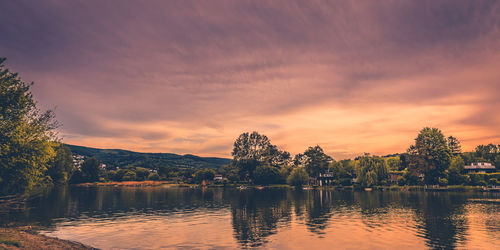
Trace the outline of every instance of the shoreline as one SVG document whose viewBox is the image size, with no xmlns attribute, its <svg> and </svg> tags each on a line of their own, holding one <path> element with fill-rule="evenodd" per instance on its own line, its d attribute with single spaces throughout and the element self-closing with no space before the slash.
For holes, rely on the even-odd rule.
<svg viewBox="0 0 500 250">
<path fill-rule="evenodd" d="M 0 227 L 0 249 L 56 249 L 65 249 L 88 250 L 94 250 L 98 249 L 75 241 L 71 241 L 43 235 L 29 229 L 12 228 L 8 228 Z"/>
<path fill-rule="evenodd" d="M 223 185 L 224 184 L 210 184 L 206 185 L 183 183 L 174 183 L 170 181 L 153 181 L 148 180 L 144 181 L 135 181 L 113 182 L 99 182 L 87 183 L 73 184 L 73 186 L 84 187 L 155 187 L 159 186 L 178 187 L 203 188 L 212 187 L 230 187 L 242 189 L 285 188 L 296 188 L 287 184 L 278 184 L 260 185 L 240 183 L 235 183 Z M 449 191 L 458 192 L 500 192 L 500 188 L 493 188 L 485 186 L 450 185 L 448 186 L 404 186 L 393 185 L 389 186 L 375 186 L 371 187 L 372 190 L 385 191 L 438 191 L 445 192 Z M 306 185 L 301 188 L 307 190 L 313 189 L 324 190 L 347 190 L 360 191 L 365 189 L 363 187 L 353 186 L 314 186 Z"/>
</svg>

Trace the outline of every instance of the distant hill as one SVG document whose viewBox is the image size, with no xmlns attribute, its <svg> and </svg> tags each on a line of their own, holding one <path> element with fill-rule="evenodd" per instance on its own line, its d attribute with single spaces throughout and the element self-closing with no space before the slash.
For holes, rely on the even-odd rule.
<svg viewBox="0 0 500 250">
<path fill-rule="evenodd" d="M 184 168 L 217 168 L 230 163 L 230 159 L 213 157 L 201 157 L 189 154 L 181 155 L 170 153 L 142 153 L 118 149 L 102 149 L 80 146 L 66 144 L 71 150 L 74 155 L 82 155 L 88 157 L 95 156 L 102 162 L 110 166 L 126 167 L 127 166 L 139 166 L 149 168 L 156 168 L 162 166 L 174 166 Z"/>
</svg>

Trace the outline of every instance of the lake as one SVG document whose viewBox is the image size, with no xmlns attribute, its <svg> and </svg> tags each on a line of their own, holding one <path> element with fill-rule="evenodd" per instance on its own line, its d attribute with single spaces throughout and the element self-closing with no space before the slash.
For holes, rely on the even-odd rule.
<svg viewBox="0 0 500 250">
<path fill-rule="evenodd" d="M 284 188 L 249 189 L 241 190 L 234 188 L 186 188 L 165 186 L 161 187 L 74 187 L 54 189 L 30 198 L 21 209 L 2 209 L 0 223 L 4 225 L 38 225 L 42 234 L 80 242 L 95 247 L 105 249 L 156 249 L 160 248 L 193 249 L 225 249 L 248 248 L 297 249 L 438 249 L 447 248 L 496 249 L 500 244 L 500 193 L 472 193 L 405 191 L 350 191 L 296 190 Z"/>
</svg>

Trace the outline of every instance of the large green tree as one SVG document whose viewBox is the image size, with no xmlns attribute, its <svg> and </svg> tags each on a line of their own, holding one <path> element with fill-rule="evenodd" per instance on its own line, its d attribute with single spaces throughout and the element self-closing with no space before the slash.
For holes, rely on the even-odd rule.
<svg viewBox="0 0 500 250">
<path fill-rule="evenodd" d="M 30 90 L 33 83 L 26 83 L 21 80 L 17 73 L 12 73 L 4 66 L 5 58 L 0 58 L 0 191 L 5 192 L 21 192 L 43 184 L 49 181 L 46 177 L 45 173 L 51 161 L 55 155 L 55 152 L 51 142 L 57 139 L 54 130 L 57 126 L 53 112 L 49 111 L 43 112 L 39 110 Z"/>
<path fill-rule="evenodd" d="M 461 145 L 460 141 L 456 138 L 452 136 L 449 136 L 447 139 L 448 148 L 449 148 L 451 153 L 455 155 L 457 155 L 461 153 Z"/>
<path fill-rule="evenodd" d="M 54 150 L 55 148 L 55 156 L 49 166 L 47 171 L 49 175 L 55 184 L 66 184 L 69 180 L 74 172 L 74 168 L 72 155 L 71 151 L 68 147 L 63 144 L 55 143 Z"/>
<path fill-rule="evenodd" d="M 243 179 L 245 178 L 254 179 L 254 172 L 257 166 L 268 165 L 277 168 L 290 162 L 290 155 L 288 152 L 279 150 L 274 144 L 273 146 L 267 136 L 259 134 L 259 133 L 255 131 L 251 133 L 244 133 L 239 136 L 234 143 L 234 147 L 232 153 L 233 159 L 231 163 L 239 169 L 240 175 Z"/>
<path fill-rule="evenodd" d="M 313 177 L 318 177 L 320 173 L 321 173 L 327 170 L 329 165 L 333 160 L 331 157 L 324 153 L 323 149 L 318 145 L 308 148 L 303 154 L 299 154 L 295 156 L 295 161 L 294 159 L 296 165 L 305 167 L 309 175 Z"/>
<path fill-rule="evenodd" d="M 81 171 L 86 181 L 95 182 L 99 180 L 100 174 L 100 161 L 95 157 L 91 157 L 87 159 L 86 159 L 81 166 Z M 133 171 L 135 175 L 135 173 L 133 170 L 132 173 Z"/>
<path fill-rule="evenodd" d="M 448 169 L 448 178 L 449 184 L 456 185 L 463 184 L 467 181 L 467 176 L 463 174 L 465 164 L 463 159 L 459 156 L 454 156 L 451 161 L 450 166 Z"/>
<path fill-rule="evenodd" d="M 292 186 L 300 187 L 304 185 L 308 184 L 309 180 L 309 176 L 307 172 L 304 167 L 297 167 L 293 169 L 287 179 L 287 183 Z"/>
<path fill-rule="evenodd" d="M 495 163 L 495 158 L 499 153 L 500 155 L 500 144 L 497 148 L 497 145 L 491 143 L 487 145 L 478 145 L 475 150 L 476 160 L 479 161 L 488 161 L 492 163 Z"/>
<path fill-rule="evenodd" d="M 370 156 L 366 155 L 359 158 L 359 166 L 357 169 L 357 174 L 358 182 L 360 182 L 362 186 L 366 187 L 370 187 L 374 185 L 380 184 L 387 179 L 388 173 L 388 169 L 384 159 L 380 157 L 376 156 Z"/>
<path fill-rule="evenodd" d="M 409 170 L 424 175 L 424 182 L 427 184 L 438 184 L 438 178 L 443 176 L 445 170 L 449 167 L 452 155 L 446 139 L 441 131 L 436 128 L 425 127 L 420 132 L 415 140 L 415 144 L 409 147 L 408 152 L 410 157 Z"/>
<path fill-rule="evenodd" d="M 254 172 L 254 178 L 255 178 L 254 182 L 257 184 L 264 184 L 264 185 L 268 184 L 279 183 L 281 180 L 280 172 L 279 171 L 276 167 L 269 165 L 261 165 L 257 166 Z"/>
</svg>

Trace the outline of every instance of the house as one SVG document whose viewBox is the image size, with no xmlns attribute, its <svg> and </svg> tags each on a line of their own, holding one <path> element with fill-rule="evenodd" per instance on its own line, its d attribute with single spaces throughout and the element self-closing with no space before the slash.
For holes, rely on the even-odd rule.
<svg viewBox="0 0 500 250">
<path fill-rule="evenodd" d="M 487 173 L 496 172 L 496 167 L 490 163 L 486 162 L 474 162 L 470 165 L 464 166 L 464 170 L 467 171 L 468 174 L 473 173 Z"/>
<path fill-rule="evenodd" d="M 327 172 L 321 173 L 317 176 L 319 177 L 313 179 L 313 185 L 318 185 L 320 186 L 329 185 L 333 184 L 334 180 L 334 173 L 329 170 L 325 171 Z"/>
<path fill-rule="evenodd" d="M 221 175 L 215 175 L 214 180 L 214 182 L 222 182 L 223 180 L 223 176 Z"/>
</svg>

